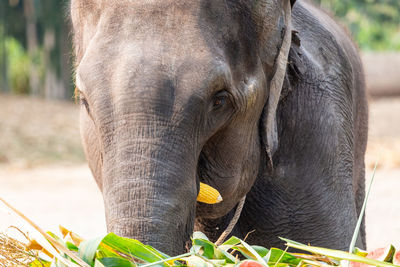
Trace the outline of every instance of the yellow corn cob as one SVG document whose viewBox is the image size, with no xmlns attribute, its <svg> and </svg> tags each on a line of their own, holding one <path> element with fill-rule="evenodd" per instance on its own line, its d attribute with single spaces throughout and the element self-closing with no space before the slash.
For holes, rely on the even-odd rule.
<svg viewBox="0 0 400 267">
<path fill-rule="evenodd" d="M 210 186 L 206 184 L 202 183 L 200 183 L 200 188 L 199 193 L 197 199 L 198 202 L 200 202 L 208 204 L 215 204 L 220 202 L 223 200 L 220 194 L 217 190 Z"/>
</svg>

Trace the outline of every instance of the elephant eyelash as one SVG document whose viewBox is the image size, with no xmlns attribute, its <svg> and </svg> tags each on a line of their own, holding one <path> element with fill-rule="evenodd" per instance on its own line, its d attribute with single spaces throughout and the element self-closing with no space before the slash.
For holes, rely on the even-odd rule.
<svg viewBox="0 0 400 267">
<path fill-rule="evenodd" d="M 79 95 L 79 101 L 80 105 L 84 106 L 88 114 L 90 114 L 90 109 L 89 104 L 85 97 L 84 97 L 81 92 Z"/>
<path fill-rule="evenodd" d="M 82 106 L 84 106 L 88 114 L 90 115 L 90 110 L 88 101 L 87 101 L 84 93 L 77 87 L 75 89 L 75 96 L 78 100 L 78 103 Z"/>
</svg>

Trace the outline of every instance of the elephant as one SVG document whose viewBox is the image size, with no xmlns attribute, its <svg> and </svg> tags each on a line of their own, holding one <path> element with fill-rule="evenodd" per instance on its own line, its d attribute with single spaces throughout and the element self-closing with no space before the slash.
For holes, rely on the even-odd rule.
<svg viewBox="0 0 400 267">
<path fill-rule="evenodd" d="M 71 0 L 70 9 L 73 32 L 76 89 L 80 104 L 80 126 L 84 149 L 90 169 L 103 195 L 107 230 L 122 236 L 137 239 L 171 255 L 182 253 L 188 249 L 193 231 L 200 230 L 214 242 L 232 220 L 240 200 L 246 196 L 242 212 L 231 234 L 243 238 L 247 235 L 247 242 L 268 247 L 283 247 L 282 237 L 318 246 L 339 249 L 348 249 L 363 202 L 365 173 L 364 160 L 367 138 L 368 110 L 363 70 L 357 47 L 346 32 L 331 16 L 306 0 L 131 0 Z M 220 191 L 223 201 L 214 205 L 196 202 L 200 181 Z M 356 244 L 360 247 L 366 247 L 364 222 Z"/>
</svg>

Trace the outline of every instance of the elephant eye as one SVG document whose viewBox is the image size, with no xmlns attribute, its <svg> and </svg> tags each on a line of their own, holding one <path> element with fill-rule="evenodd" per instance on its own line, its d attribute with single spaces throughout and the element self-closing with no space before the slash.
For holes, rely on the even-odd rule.
<svg viewBox="0 0 400 267">
<path fill-rule="evenodd" d="M 80 101 L 81 105 L 83 105 L 88 113 L 90 114 L 90 110 L 89 105 L 87 101 L 84 97 L 80 97 Z"/>
<path fill-rule="evenodd" d="M 213 99 L 213 109 L 218 109 L 224 106 L 226 103 L 228 99 L 229 95 L 227 91 L 223 90 L 216 93 Z"/>
<path fill-rule="evenodd" d="M 224 97 L 220 97 L 214 100 L 214 102 L 213 107 L 216 108 L 223 106 L 225 103 L 225 99 Z"/>
</svg>

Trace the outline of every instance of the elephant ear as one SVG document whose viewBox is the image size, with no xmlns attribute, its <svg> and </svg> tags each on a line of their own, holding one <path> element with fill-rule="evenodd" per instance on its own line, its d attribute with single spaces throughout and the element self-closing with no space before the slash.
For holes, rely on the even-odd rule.
<svg viewBox="0 0 400 267">
<path fill-rule="evenodd" d="M 291 7 L 294 1 L 287 1 L 284 5 L 284 13 L 285 27 L 283 31 L 283 41 L 278 55 L 275 62 L 276 71 L 270 82 L 270 87 L 268 99 L 263 113 L 262 122 L 262 130 L 263 141 L 266 147 L 266 151 L 271 163 L 273 154 L 275 153 L 278 147 L 278 134 L 276 113 L 281 94 L 286 72 L 288 60 L 288 57 L 291 45 L 292 37 L 291 14 Z"/>
</svg>

